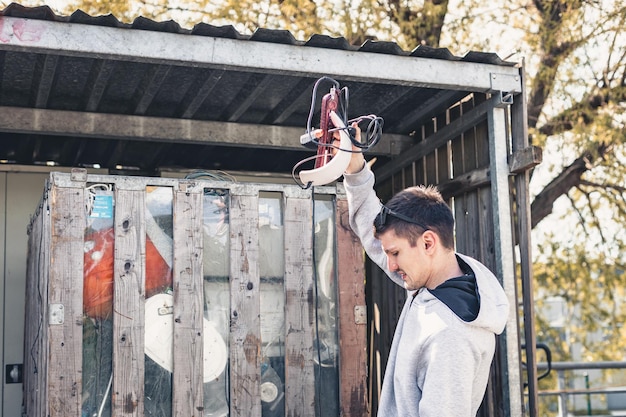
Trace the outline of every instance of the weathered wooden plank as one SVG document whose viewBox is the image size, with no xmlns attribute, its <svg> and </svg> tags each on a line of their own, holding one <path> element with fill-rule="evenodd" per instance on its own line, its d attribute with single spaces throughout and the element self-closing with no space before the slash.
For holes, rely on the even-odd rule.
<svg viewBox="0 0 626 417">
<path fill-rule="evenodd" d="M 40 274 L 38 278 L 38 284 L 41 292 L 36 299 L 38 303 L 37 310 L 37 314 L 33 317 L 38 317 L 37 324 L 40 332 L 35 335 L 36 341 L 35 345 L 38 350 L 36 354 L 37 361 L 34 365 L 38 368 L 43 369 L 48 366 L 47 360 L 48 356 L 48 350 L 47 343 L 49 336 L 49 327 L 41 324 L 41 320 L 48 316 L 48 292 L 51 263 L 50 265 L 51 248 L 50 244 L 51 238 L 51 220 L 48 214 L 42 214 L 42 240 L 40 250 L 47 251 L 41 257 L 39 268 L 40 268 Z M 39 391 L 37 393 L 36 409 L 42 417 L 46 416 L 46 407 L 49 395 L 47 388 L 49 372 L 40 372 L 39 369 L 34 369 L 36 374 L 40 374 L 37 379 L 37 382 L 34 388 Z"/>
<path fill-rule="evenodd" d="M 48 376 L 45 384 L 48 389 L 48 415 L 53 416 L 77 416 L 81 414 L 82 368 L 82 332 L 83 256 L 85 220 L 84 200 L 84 188 L 68 188 L 52 187 L 51 192 L 50 210 L 51 222 L 51 239 L 50 272 L 48 292 L 48 314 L 46 318 L 49 329 L 48 351 L 49 359 Z"/>
<path fill-rule="evenodd" d="M 68 341 L 45 333 L 52 327 L 45 325 L 40 331 L 35 320 L 25 340 L 39 339 L 41 347 L 35 346 L 37 360 L 28 364 L 38 366 L 39 373 L 26 382 L 28 415 L 43 417 L 50 415 L 81 415 L 80 381 L 62 392 L 55 383 L 66 378 L 71 367 L 54 364 L 73 361 L 80 374 L 82 363 L 82 294 L 85 221 L 73 231 L 78 216 L 84 216 L 84 181 L 113 184 L 115 190 L 115 238 L 113 308 L 113 382 L 110 398 L 113 416 L 144 416 L 145 391 L 144 360 L 145 301 L 146 185 L 156 185 L 175 188 L 173 251 L 174 285 L 174 358 L 172 415 L 201 415 L 203 406 L 203 387 L 202 310 L 202 203 L 200 190 L 180 188 L 188 181 L 83 175 L 80 181 L 64 174 L 54 174 L 53 179 L 58 192 L 80 193 L 73 203 L 49 201 L 50 213 L 57 216 L 53 225 L 44 209 L 32 223 L 30 250 L 39 255 L 29 258 L 29 298 L 43 300 L 28 315 L 51 317 L 47 309 L 56 296 L 71 288 L 74 292 L 71 298 L 79 315 L 68 321 L 68 307 L 64 305 L 64 323 L 76 325 L 78 350 L 71 354 L 59 350 L 52 352 L 48 347 L 60 340 Z M 322 386 L 322 397 L 316 391 L 320 382 L 316 377 L 314 328 L 315 318 L 312 235 L 310 195 L 287 186 L 220 182 L 221 189 L 229 189 L 231 326 L 229 396 L 231 416 L 261 416 L 261 308 L 262 299 L 260 280 L 261 269 L 259 243 L 259 192 L 280 192 L 287 197 L 285 201 L 285 310 L 280 303 L 276 314 L 285 314 L 285 364 L 285 411 L 293 416 L 315 416 L 317 400 L 324 408 L 328 400 L 323 391 L 341 398 L 343 414 L 352 413 L 360 403 L 366 411 L 365 373 L 359 374 L 359 358 L 349 351 L 340 362 L 342 394 L 329 385 Z M 346 291 L 330 285 L 344 292 L 340 297 L 348 297 L 341 326 L 347 329 L 347 336 L 340 343 L 352 349 L 359 344 L 365 350 L 365 325 L 355 325 L 356 281 Z M 59 280 L 50 295 L 46 293 L 48 264 L 55 270 Z M 57 400 L 53 409 L 46 398 L 50 393 L 74 400 L 72 412 L 67 412 L 67 399 Z M 347 238 L 339 249 L 341 256 L 354 251 L 362 256 L 360 249 L 343 247 L 355 243 Z M 66 271 L 70 264 L 76 263 L 74 276 L 61 272 L 54 259 L 59 259 Z M 79 241 L 72 249 L 63 248 L 69 235 Z M 215 187 L 215 182 L 194 179 L 194 185 L 203 188 L 209 184 Z M 334 195 L 338 190 L 321 187 L 315 191 L 325 195 Z M 46 240 L 48 230 L 56 232 L 56 241 Z M 349 326 L 363 328 L 356 337 Z M 330 218 L 328 230 L 336 231 Z M 336 265 L 343 269 L 351 267 Z"/>
<path fill-rule="evenodd" d="M 475 128 L 476 140 L 476 149 L 477 167 L 481 168 L 490 166 L 489 139 L 489 127 L 487 119 L 486 119 L 476 124 Z M 484 94 L 474 94 L 474 102 L 477 106 L 488 100 Z M 486 103 L 482 107 L 489 104 L 490 103 Z"/>
<path fill-rule="evenodd" d="M 433 151 L 451 138 L 456 136 L 468 126 L 473 125 L 486 118 L 486 112 L 488 109 L 488 103 L 482 106 L 478 105 L 472 111 L 464 112 L 464 116 L 447 125 L 439 131 L 435 133 L 431 127 L 427 127 L 428 133 L 425 140 L 421 141 L 416 145 L 405 150 L 391 161 L 380 168 L 379 173 L 379 179 L 383 180 L 394 174 L 398 170 L 411 163 L 415 160 L 424 156 L 432 155 Z M 474 101 L 478 104 L 485 101 L 484 94 L 479 94 L 479 99 Z"/>
<path fill-rule="evenodd" d="M 463 204 L 462 209 L 464 210 L 465 222 L 465 227 L 464 242 L 465 247 L 463 253 L 478 259 L 480 259 L 481 252 L 480 241 L 481 236 L 480 231 L 480 221 L 482 214 L 481 208 L 479 205 L 477 191 L 473 191 L 465 194 L 463 200 Z"/>
<path fill-rule="evenodd" d="M 463 133 L 451 139 L 452 167 L 453 179 L 457 178 L 457 176 L 464 173 L 464 167 L 463 163 L 464 157 L 463 150 Z M 462 105 L 458 104 L 449 110 L 449 114 L 450 122 L 453 122 L 462 116 Z"/>
<path fill-rule="evenodd" d="M 537 146 L 532 145 L 516 151 L 512 155 L 512 159 L 510 163 L 510 172 L 516 174 L 522 173 L 531 169 L 538 165 L 542 162 L 542 148 Z"/>
<path fill-rule="evenodd" d="M 144 309 L 145 299 L 145 189 L 131 190 L 117 188 L 115 194 L 115 213 L 114 217 L 115 237 L 113 320 L 113 373 L 112 396 L 112 414 L 116 416 L 133 416 L 142 417 L 144 413 L 144 344 L 145 314 Z"/>
<path fill-rule="evenodd" d="M 455 227 L 455 247 L 456 251 L 462 253 L 466 253 L 467 245 L 467 217 L 465 203 L 465 195 L 461 194 L 456 196 L 455 195 L 453 211 L 454 209 Z"/>
<path fill-rule="evenodd" d="M 473 242 L 477 239 L 478 233 L 477 219 L 478 213 L 475 191 L 471 191 L 460 195 L 456 194 L 454 207 L 456 228 L 456 249 L 460 252 L 472 256 L 475 252 L 475 246 Z M 474 127 L 463 132 L 457 151 L 459 157 L 458 161 L 455 165 L 455 179 L 461 174 L 475 170 L 477 165 L 476 148 L 476 133 Z M 473 101 L 469 100 L 461 105 L 461 113 L 464 114 L 471 111 L 473 107 Z"/>
<path fill-rule="evenodd" d="M 476 169 L 478 166 L 477 160 L 476 139 L 476 132 L 474 127 L 471 127 L 463 133 L 463 155 L 462 162 L 464 167 L 463 172 L 467 172 Z M 473 110 L 474 106 L 474 100 L 470 100 L 462 104 L 462 112 L 464 115 Z"/>
<path fill-rule="evenodd" d="M 338 275 L 338 294 L 340 341 L 340 415 L 347 417 L 360 417 L 367 414 L 367 388 L 366 384 L 367 366 L 367 321 L 364 288 L 365 275 L 364 262 L 364 255 L 357 236 L 352 231 L 349 224 L 348 206 L 347 200 L 337 197 L 336 204 L 337 261 Z"/>
<path fill-rule="evenodd" d="M 423 159 L 425 166 L 425 184 L 437 184 L 437 165 L 436 150 L 433 150 L 425 155 Z M 436 121 L 432 121 L 425 125 L 423 132 L 424 136 L 422 143 L 429 143 L 429 138 L 436 133 Z"/>
<path fill-rule="evenodd" d="M 424 157 L 419 157 L 413 162 L 415 177 L 415 184 L 426 184 L 426 166 Z M 422 129 L 420 129 L 419 133 L 422 137 L 422 141 L 424 140 L 423 137 Z"/>
<path fill-rule="evenodd" d="M 473 193 L 469 192 L 461 195 L 456 195 L 454 207 L 455 212 L 456 234 L 456 247 L 457 251 L 471 256 L 473 247 L 472 242 L 477 236 L 477 225 L 475 225 L 477 208 Z M 463 133 L 457 150 L 458 156 L 455 166 L 455 179 L 461 174 L 472 170 L 476 168 L 476 163 L 475 132 L 473 127 Z M 463 114 L 472 110 L 472 101 L 464 102 L 460 107 L 460 113 Z"/>
<path fill-rule="evenodd" d="M 486 186 L 477 190 L 477 195 L 479 208 L 481 215 L 478 219 L 479 223 L 478 233 L 476 243 L 479 249 L 476 257 L 493 272 L 496 273 L 495 252 L 495 235 L 493 217 L 493 204 L 492 196 L 493 190 L 491 186 Z"/>
<path fill-rule="evenodd" d="M 31 410 L 31 415 L 36 416 L 40 415 L 34 413 L 34 403 L 37 391 L 35 388 L 39 378 L 33 378 L 32 376 L 37 374 L 36 369 L 36 364 L 39 360 L 39 354 L 40 348 L 36 344 L 36 337 L 38 324 L 33 320 L 27 319 L 33 317 L 41 317 L 40 312 L 41 306 L 36 301 L 36 289 L 39 285 L 40 273 L 38 258 L 35 254 L 42 254 L 48 251 L 43 251 L 42 218 L 40 211 L 35 217 L 31 219 L 28 231 L 28 251 L 25 290 L 25 316 L 26 318 L 24 332 L 24 358 L 30 358 L 24 361 L 23 369 L 24 375 L 31 376 L 24 379 L 23 384 L 23 388 L 25 393 L 24 404 L 24 410 L 27 414 Z"/>
<path fill-rule="evenodd" d="M 410 165 L 401 170 L 401 180 L 402 178 L 401 185 L 402 189 L 404 189 L 410 186 L 414 185 L 414 168 L 413 164 Z"/>
<path fill-rule="evenodd" d="M 313 301 L 314 297 L 312 247 L 312 204 L 310 198 L 286 198 L 284 215 L 285 233 L 285 348 L 285 416 L 315 417 L 315 386 L 313 336 L 314 319 L 315 315 Z"/>
<path fill-rule="evenodd" d="M 489 168 L 483 168 L 481 169 L 476 169 L 472 171 L 457 175 L 451 180 L 439 184 L 438 188 L 444 199 L 449 200 L 450 198 L 458 196 L 462 194 L 471 192 L 477 188 L 490 184 L 490 172 Z"/>
<path fill-rule="evenodd" d="M 50 270 L 50 217 L 47 211 L 42 209 L 50 203 L 46 192 L 38 209 L 29 226 L 28 257 L 26 287 L 26 316 L 24 346 L 24 410 L 27 416 L 44 417 L 46 413 L 46 407 L 48 392 L 46 388 L 48 373 L 46 369 L 49 364 L 47 357 L 48 326 L 44 326 L 42 322 L 48 313 L 48 281 Z"/>
<path fill-rule="evenodd" d="M 452 156 L 450 151 L 449 142 L 451 141 L 447 141 L 435 150 L 436 158 L 436 168 L 437 184 L 447 180 L 451 177 L 450 166 L 451 168 L 451 160 Z M 449 124 L 447 112 L 437 118 L 437 132 L 445 128 L 448 122 Z"/>
<path fill-rule="evenodd" d="M 230 341 L 230 417 L 261 416 L 260 392 L 260 366 L 259 362 L 261 341 L 260 332 L 260 310 L 259 293 L 260 289 L 258 231 L 258 194 L 244 188 L 240 189 L 234 188 L 231 194 L 229 215 L 230 223 L 230 282 L 231 286 Z"/>
<path fill-rule="evenodd" d="M 174 189 L 173 212 L 173 230 L 174 252 L 173 266 L 174 330 L 173 408 L 173 416 L 186 416 L 203 417 L 203 411 L 203 272 L 202 193 L 202 189 L 189 183 L 182 182 Z"/>
</svg>

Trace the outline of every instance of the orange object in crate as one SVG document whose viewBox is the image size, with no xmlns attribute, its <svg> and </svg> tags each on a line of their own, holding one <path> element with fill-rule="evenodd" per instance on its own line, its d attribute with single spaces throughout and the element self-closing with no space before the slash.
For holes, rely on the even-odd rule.
<svg viewBox="0 0 626 417">
<path fill-rule="evenodd" d="M 91 234 L 85 237 L 83 307 L 84 313 L 90 317 L 102 319 L 111 318 L 112 308 L 114 276 L 114 245 L 115 237 L 113 228 L 106 228 Z M 172 286 L 172 274 L 171 269 L 150 239 L 146 236 L 146 281 L 145 288 L 146 298 L 163 291 L 167 288 Z"/>
</svg>

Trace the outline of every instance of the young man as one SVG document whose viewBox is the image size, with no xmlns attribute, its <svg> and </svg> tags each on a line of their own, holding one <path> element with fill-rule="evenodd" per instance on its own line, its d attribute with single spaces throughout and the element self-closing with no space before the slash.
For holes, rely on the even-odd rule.
<svg viewBox="0 0 626 417">
<path fill-rule="evenodd" d="M 475 417 L 484 396 L 495 349 L 495 335 L 503 332 L 509 311 L 508 300 L 498 280 L 487 268 L 476 260 L 455 252 L 453 236 L 454 222 L 451 211 L 435 188 L 418 186 L 409 188 L 395 195 L 386 205 L 382 205 L 374 191 L 374 175 L 361 153 L 354 153 L 344 175 L 344 186 L 347 194 L 351 227 L 359 237 L 369 257 L 380 266 L 393 281 L 407 289 L 409 293 L 397 325 L 384 378 L 378 411 L 378 417 Z"/>
</svg>

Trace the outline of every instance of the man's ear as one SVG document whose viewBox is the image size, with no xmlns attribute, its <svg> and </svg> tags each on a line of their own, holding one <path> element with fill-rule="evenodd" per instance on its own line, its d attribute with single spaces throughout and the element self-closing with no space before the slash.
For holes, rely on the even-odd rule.
<svg viewBox="0 0 626 417">
<path fill-rule="evenodd" d="M 439 239 L 436 233 L 435 233 L 431 230 L 426 230 L 422 235 L 424 247 L 427 252 L 432 252 L 435 246 Z"/>
</svg>

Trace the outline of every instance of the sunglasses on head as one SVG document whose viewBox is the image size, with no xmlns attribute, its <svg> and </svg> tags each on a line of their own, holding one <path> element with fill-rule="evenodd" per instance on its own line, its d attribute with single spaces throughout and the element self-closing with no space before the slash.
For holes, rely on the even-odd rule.
<svg viewBox="0 0 626 417">
<path fill-rule="evenodd" d="M 381 209 L 376 219 L 378 226 L 384 226 L 387 220 L 387 216 L 391 216 L 403 221 L 413 224 L 417 225 L 426 230 L 429 229 L 421 223 L 416 220 L 409 217 L 396 212 L 384 205 L 382 205 Z"/>
</svg>

